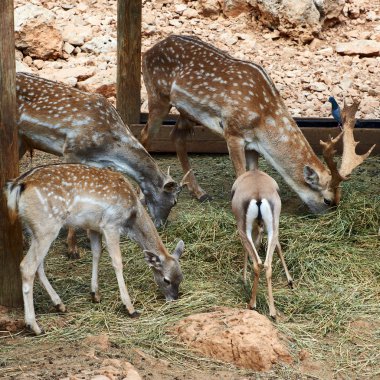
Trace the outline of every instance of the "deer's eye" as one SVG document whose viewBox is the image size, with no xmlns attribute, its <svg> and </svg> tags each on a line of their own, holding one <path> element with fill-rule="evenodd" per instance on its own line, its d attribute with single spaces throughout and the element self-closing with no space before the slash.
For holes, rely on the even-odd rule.
<svg viewBox="0 0 380 380">
<path fill-rule="evenodd" d="M 169 285 L 171 284 L 171 281 L 169 279 L 165 278 L 164 277 L 164 282 Z"/>
<path fill-rule="evenodd" d="M 328 199 L 325 199 L 324 197 L 324 203 L 329 206 L 332 204 L 332 201 Z"/>
</svg>

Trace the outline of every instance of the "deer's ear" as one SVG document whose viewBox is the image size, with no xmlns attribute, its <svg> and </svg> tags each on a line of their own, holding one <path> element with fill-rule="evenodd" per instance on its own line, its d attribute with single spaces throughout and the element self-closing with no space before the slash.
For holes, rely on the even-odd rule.
<svg viewBox="0 0 380 380">
<path fill-rule="evenodd" d="M 319 176 L 317 172 L 312 168 L 310 166 L 306 165 L 304 168 L 304 176 L 305 182 L 311 186 L 313 188 L 314 188 L 318 187 L 319 183 Z"/>
<path fill-rule="evenodd" d="M 144 257 L 149 266 L 154 268 L 157 270 L 163 269 L 162 268 L 162 263 L 160 257 L 154 252 L 146 250 L 144 250 Z"/>
<path fill-rule="evenodd" d="M 170 176 L 165 182 L 163 186 L 164 190 L 167 192 L 172 192 L 177 188 L 177 184 Z"/>
<path fill-rule="evenodd" d="M 184 250 L 184 243 L 181 239 L 177 244 L 177 245 L 172 255 L 175 259 L 179 260 Z"/>
</svg>

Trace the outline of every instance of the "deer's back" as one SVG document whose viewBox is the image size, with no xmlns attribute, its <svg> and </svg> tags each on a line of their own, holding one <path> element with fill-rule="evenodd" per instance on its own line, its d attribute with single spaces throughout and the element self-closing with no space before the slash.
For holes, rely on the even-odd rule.
<svg viewBox="0 0 380 380">
<path fill-rule="evenodd" d="M 233 185 L 232 190 L 233 197 L 232 198 L 232 203 L 236 205 L 255 199 L 257 201 L 264 199 L 272 199 L 280 202 L 280 198 L 278 194 L 278 190 L 279 190 L 277 182 L 271 177 L 267 174 L 261 171 L 257 170 L 252 170 L 245 173 L 238 177 Z"/>
<path fill-rule="evenodd" d="M 27 223 L 33 225 L 34 221 L 41 220 L 42 214 L 46 223 L 57 223 L 95 229 L 112 218 L 114 224 L 122 223 L 140 204 L 132 186 L 123 175 L 108 170 L 95 168 L 77 164 L 60 164 L 58 165 L 49 165 L 35 168 L 25 173 L 15 181 L 15 185 L 22 185 L 22 192 L 19 207 L 20 214 Z"/>
<path fill-rule="evenodd" d="M 131 132 L 126 128 L 114 107 L 102 96 L 88 93 L 72 88 L 61 83 L 41 78 L 35 75 L 24 73 L 17 73 L 16 79 L 18 118 L 19 133 L 24 141 L 31 147 L 61 156 L 67 146 L 74 146 L 78 149 L 91 145 L 96 147 L 102 143 L 111 142 L 113 135 L 123 134 L 127 135 Z"/>
</svg>

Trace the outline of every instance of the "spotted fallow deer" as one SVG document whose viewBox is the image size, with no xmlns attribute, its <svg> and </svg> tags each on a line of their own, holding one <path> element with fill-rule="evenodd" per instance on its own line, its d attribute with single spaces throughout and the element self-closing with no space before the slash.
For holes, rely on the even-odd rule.
<svg viewBox="0 0 380 380">
<path fill-rule="evenodd" d="M 41 78 L 35 75 L 23 73 L 17 73 L 16 77 L 19 138 L 19 154 L 21 158 L 26 151 L 37 149 L 62 157 L 67 162 L 82 163 L 101 168 L 108 167 L 127 175 L 136 181 L 143 192 L 148 209 L 157 227 L 165 223 L 172 207 L 176 204 L 180 188 L 170 175 L 162 172 L 157 164 L 124 123 L 114 107 L 103 97 L 97 94 L 90 94 L 53 81 Z M 68 240 L 70 257 L 78 257 L 74 233 L 71 229 Z"/>
<path fill-rule="evenodd" d="M 249 308 L 256 309 L 256 296 L 262 262 L 258 254 L 262 238 L 263 228 L 267 230 L 268 240 L 266 258 L 264 264 L 267 282 L 268 292 L 269 313 L 272 318 L 276 318 L 276 312 L 272 290 L 272 266 L 273 254 L 276 249 L 282 263 L 287 279 L 289 286 L 292 287 L 293 280 L 289 273 L 281 248 L 279 241 L 279 224 L 281 208 L 281 200 L 278 193 L 279 189 L 275 180 L 264 172 L 255 169 L 246 172 L 238 177 L 233 185 L 231 193 L 232 197 L 231 204 L 233 213 L 236 219 L 239 234 L 245 250 L 243 273 L 243 279 L 246 284 L 246 279 L 248 254 L 252 261 L 254 270 L 254 279 L 251 297 L 249 304 Z"/>
<path fill-rule="evenodd" d="M 93 259 L 91 289 L 93 301 L 98 303 L 100 299 L 98 288 L 98 266 L 101 253 L 101 236 L 104 237 L 115 271 L 123 304 L 131 318 L 138 315 L 132 304 L 123 278 L 122 263 L 119 241 L 121 234 L 128 234 L 144 251 L 145 259 L 153 271 L 155 281 L 167 300 L 174 300 L 178 298 L 179 286 L 183 277 L 179 263 L 179 259 L 183 251 L 184 243 L 180 240 L 172 256 L 168 253 L 151 219 L 138 199 L 132 186 L 122 174 L 105 169 L 101 169 L 80 164 L 58 164 L 34 168 L 6 184 L 5 193 L 12 222 L 19 216 L 31 234 L 32 239 L 30 248 L 21 263 L 22 284 L 25 312 L 25 323 L 38 336 L 42 331 L 36 321 L 33 300 L 33 285 L 36 272 L 58 311 L 64 312 L 66 308 L 46 277 L 44 270 L 44 260 L 51 244 L 55 239 L 63 225 L 67 225 L 89 229 Z"/>
<path fill-rule="evenodd" d="M 144 53 L 143 60 L 143 75 L 148 94 L 149 110 L 149 120 L 141 134 L 142 145 L 148 146 L 150 138 L 153 138 L 164 118 L 172 106 L 176 107 L 180 115 L 172 135 L 179 159 L 185 172 L 190 169 L 186 148 L 186 138 L 195 123 L 203 125 L 219 135 L 225 138 L 237 177 L 249 169 L 257 168 L 258 152 L 273 166 L 313 212 L 322 212 L 340 201 L 339 183 L 343 179 L 326 168 L 318 158 L 291 116 L 273 82 L 262 67 L 250 62 L 239 60 L 195 37 L 172 35 L 163 40 Z M 345 146 L 347 154 L 342 160 L 347 160 L 344 178 L 371 153 L 371 149 L 366 155 L 360 156 L 355 155 L 355 145 Z M 190 174 L 188 188 L 200 201 L 208 196 L 198 184 L 193 173 Z M 353 142 L 352 130 L 348 129 L 344 133 L 352 138 L 343 139 L 345 144 Z M 352 167 L 349 162 L 357 161 Z"/>
</svg>

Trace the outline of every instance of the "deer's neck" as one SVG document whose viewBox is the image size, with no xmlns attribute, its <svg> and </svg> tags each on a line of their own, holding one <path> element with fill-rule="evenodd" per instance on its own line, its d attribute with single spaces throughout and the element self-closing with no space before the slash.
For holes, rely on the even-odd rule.
<svg viewBox="0 0 380 380">
<path fill-rule="evenodd" d="M 129 237 L 135 241 L 139 245 L 141 249 L 152 251 L 160 255 L 161 256 L 166 257 L 169 255 L 149 215 L 140 203 L 137 208 L 137 213 L 135 218 L 129 228 L 128 233 Z"/>
<path fill-rule="evenodd" d="M 247 145 L 247 149 L 251 148 L 260 152 L 282 176 L 289 185 L 303 198 L 304 192 L 308 187 L 305 182 L 304 177 L 304 169 L 306 165 L 310 166 L 320 173 L 327 173 L 326 169 L 313 150 L 293 119 L 288 113 L 285 108 L 281 108 L 285 111 L 274 113 L 270 116 L 264 117 L 259 126 L 255 130 L 253 143 Z"/>
</svg>

